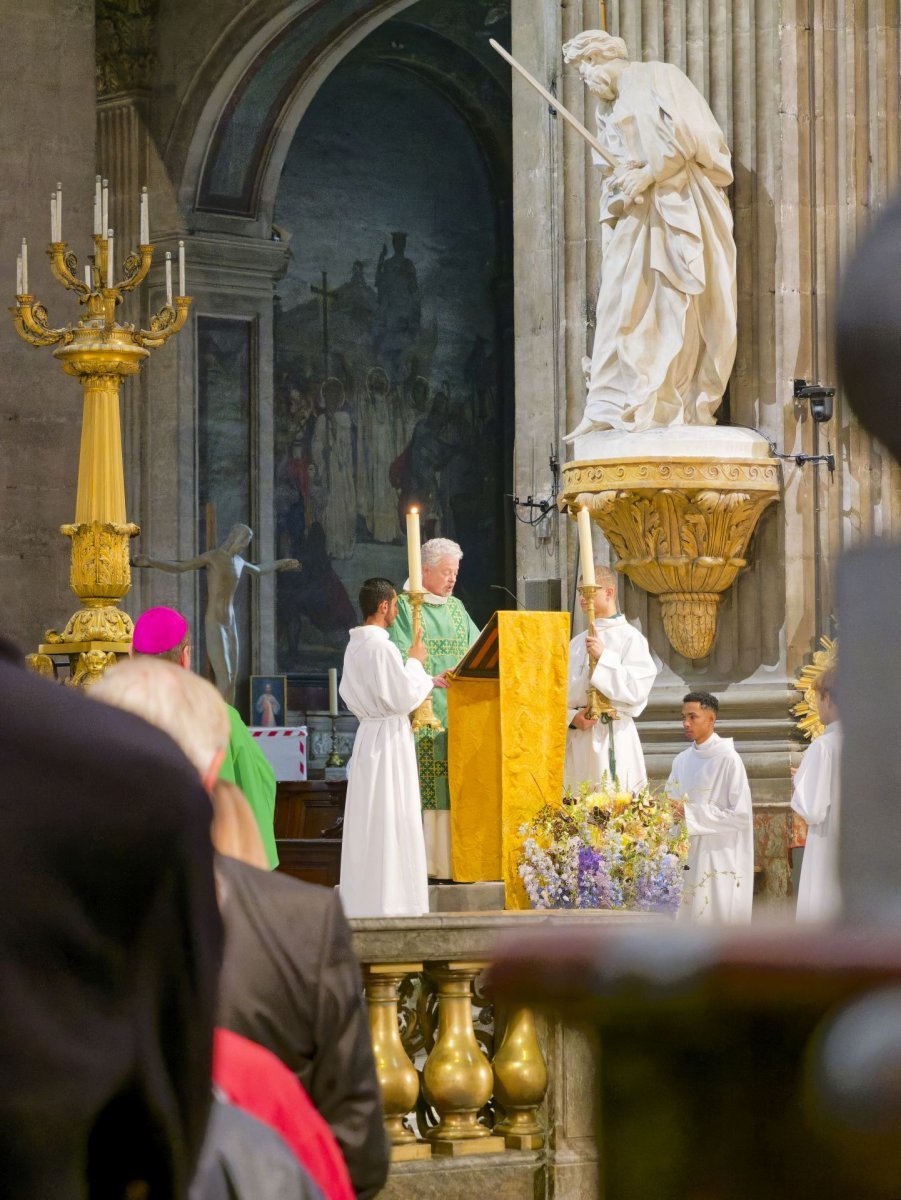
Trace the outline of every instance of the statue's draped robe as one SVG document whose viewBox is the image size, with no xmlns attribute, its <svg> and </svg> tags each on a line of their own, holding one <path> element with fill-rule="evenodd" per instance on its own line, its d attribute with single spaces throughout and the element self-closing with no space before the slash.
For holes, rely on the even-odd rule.
<svg viewBox="0 0 901 1200">
<path fill-rule="evenodd" d="M 689 853 L 681 915 L 703 922 L 745 923 L 751 920 L 754 861 L 752 801 L 745 769 L 732 740 L 713 733 L 701 746 L 693 744 L 675 758 L 665 791 L 674 799 L 685 799 L 685 820 L 689 838 Z"/>
<path fill-rule="evenodd" d="M 428 912 L 428 887 L 415 751 L 409 715 L 432 690 L 431 680 L 415 658 L 404 663 L 385 630 L 369 624 L 350 630 L 339 693 L 360 723 L 349 765 L 340 876 L 340 894 L 347 917 L 422 915 Z"/>
<path fill-rule="evenodd" d="M 611 776 L 610 738 L 613 737 L 615 773 L 621 785 L 630 789 L 642 787 L 648 780 L 641 746 L 634 719 L 645 709 L 657 671 L 646 640 L 639 630 L 630 625 L 621 613 L 613 617 L 595 620 L 595 627 L 605 646 L 591 679 L 594 686 L 611 701 L 620 718 L 608 724 L 600 721 L 589 730 L 568 728 L 563 784 L 576 788 L 583 782 L 599 783 L 605 775 Z M 573 718 L 588 703 L 589 665 L 586 643 L 587 633 L 583 631 L 570 642 L 567 711 L 567 724 L 571 725 Z"/>
<path fill-rule="evenodd" d="M 450 807 L 447 757 L 447 697 L 444 689 L 436 688 L 432 694 L 433 711 L 443 727 L 442 733 L 425 728 L 416 732 L 416 743 L 429 875 L 436 878 L 451 878 L 450 839 Z M 460 600 L 452 596 L 445 599 L 427 593 L 422 607 L 423 637 L 427 653 L 426 672 L 434 677 L 455 666 L 478 637 L 479 632 Z M 399 598 L 397 618 L 388 633 L 404 657 L 412 641 L 412 611 L 408 598 L 402 594 Z"/>
<path fill-rule="evenodd" d="M 840 893 L 838 861 L 840 786 L 840 768 L 842 737 L 839 722 L 832 722 L 807 750 L 795 777 L 791 806 L 804 819 L 808 826 L 799 884 L 796 915 L 799 920 L 828 920 L 837 917 L 840 909 Z"/>
<path fill-rule="evenodd" d="M 598 109 L 598 138 L 624 169 L 629 163 L 648 164 L 655 180 L 642 195 L 642 202 L 617 215 L 622 199 L 610 166 L 594 155 L 603 178 L 601 205 L 603 260 L 585 418 L 586 427 L 638 430 L 674 424 L 712 424 L 734 363 L 737 339 L 736 256 L 730 208 L 723 189 L 732 183 L 731 157 L 723 135 L 704 98 L 681 71 L 666 63 L 633 63 L 620 75 L 618 100 Z"/>
</svg>

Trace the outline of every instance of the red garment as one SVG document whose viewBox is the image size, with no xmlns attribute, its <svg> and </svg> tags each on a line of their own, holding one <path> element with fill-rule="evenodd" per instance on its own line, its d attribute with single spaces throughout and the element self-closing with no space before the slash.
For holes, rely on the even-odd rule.
<svg viewBox="0 0 901 1200">
<path fill-rule="evenodd" d="M 355 1195 L 341 1151 L 328 1125 L 315 1108 L 299 1080 L 274 1054 L 246 1038 L 218 1027 L 214 1034 L 213 1061 L 213 1081 L 234 1105 L 267 1125 L 282 1137 L 328 1200 L 355 1200 Z"/>
</svg>

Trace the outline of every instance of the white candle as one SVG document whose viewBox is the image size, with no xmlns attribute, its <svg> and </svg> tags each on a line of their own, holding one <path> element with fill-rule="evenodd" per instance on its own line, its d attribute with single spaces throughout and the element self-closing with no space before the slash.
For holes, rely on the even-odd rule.
<svg viewBox="0 0 901 1200">
<path fill-rule="evenodd" d="M 18 296 L 23 294 L 22 280 L 22 262 L 21 253 L 18 253 L 16 261 L 16 295 Z"/>
<path fill-rule="evenodd" d="M 21 294 L 28 294 L 29 283 L 28 276 L 28 262 L 27 239 L 23 238 L 21 246 Z"/>
<path fill-rule="evenodd" d="M 173 303 L 172 290 L 172 269 L 171 252 L 167 251 L 165 257 L 165 273 L 166 295 L 166 304 L 171 308 Z"/>
<path fill-rule="evenodd" d="M 108 289 L 112 289 L 114 285 L 114 268 L 113 264 L 114 254 L 114 231 L 110 228 L 107 232 L 107 264 L 106 285 Z"/>
<path fill-rule="evenodd" d="M 180 240 L 178 244 L 178 259 L 179 281 L 179 290 L 178 295 L 182 296 L 186 296 L 185 283 L 185 256 L 184 241 Z"/>
<path fill-rule="evenodd" d="M 408 511 L 406 519 L 407 529 L 409 593 L 423 592 L 420 534 L 420 525 L 418 509 L 414 507 Z"/>
<path fill-rule="evenodd" d="M 57 241 L 56 230 L 57 221 L 56 206 L 56 193 L 51 193 L 50 209 L 51 221 L 51 241 L 52 243 Z"/>
<path fill-rule="evenodd" d="M 596 586 L 596 580 L 594 566 L 594 555 L 591 531 L 591 522 L 587 507 L 583 506 L 578 511 L 578 525 L 580 552 L 580 559 L 582 583 L 588 586 Z"/>
<path fill-rule="evenodd" d="M 55 241 L 62 242 L 61 222 L 62 208 L 62 186 L 61 182 L 57 182 L 56 195 L 56 236 Z"/>
<path fill-rule="evenodd" d="M 146 186 L 141 189 L 140 204 L 140 245 L 149 245 L 149 205 L 148 190 Z"/>
<path fill-rule="evenodd" d="M 108 228 L 109 222 L 108 207 L 109 209 L 109 195 L 108 180 L 103 179 L 101 193 L 101 227 L 99 233 Z"/>
<path fill-rule="evenodd" d="M 103 230 L 102 219 L 101 178 L 98 174 L 95 178 L 94 217 L 93 231 L 95 235 L 101 235 Z"/>
<path fill-rule="evenodd" d="M 93 290 L 92 275 L 90 264 L 85 264 L 84 270 L 85 282 L 89 289 Z"/>
<path fill-rule="evenodd" d="M 335 717 L 338 715 L 338 693 L 337 670 L 331 667 L 328 672 L 329 710 L 330 716 Z"/>
</svg>

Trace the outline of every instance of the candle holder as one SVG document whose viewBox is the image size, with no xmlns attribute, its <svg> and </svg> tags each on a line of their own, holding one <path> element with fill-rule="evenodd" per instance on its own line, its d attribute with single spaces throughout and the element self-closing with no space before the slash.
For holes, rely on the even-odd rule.
<svg viewBox="0 0 901 1200">
<path fill-rule="evenodd" d="M 345 765 L 345 761 L 341 756 L 337 749 L 336 738 L 336 726 L 337 714 L 330 714 L 331 730 L 331 747 L 330 752 L 325 764 L 326 768 L 343 768 Z"/>
<path fill-rule="evenodd" d="M 424 728 L 430 728 L 437 732 L 442 732 L 444 728 L 434 713 L 431 694 L 413 711 L 411 718 L 414 733 Z M 407 593 L 412 608 L 412 624 L 413 640 L 415 641 L 422 624 L 421 610 L 425 593 L 421 591 L 411 591 Z"/>
<path fill-rule="evenodd" d="M 589 683 L 587 707 L 589 718 L 609 723 L 620 718 L 618 712 L 609 699 Z M 586 614 L 589 632 L 594 634 L 596 585 L 581 584 L 578 589 L 586 601 Z M 593 674 L 598 662 L 597 658 L 589 654 L 589 680 Z"/>
<path fill-rule="evenodd" d="M 80 380 L 83 390 L 83 417 L 74 523 L 61 526 L 61 533 L 71 539 L 70 586 L 82 603 L 61 632 L 48 630 L 38 652 L 57 657 L 68 656 L 73 678 L 91 651 L 128 653 L 133 629 L 133 620 L 116 606 L 130 589 L 129 541 L 140 533 L 139 526 L 126 520 L 123 458 L 120 422 L 120 389 L 123 378 L 137 375 L 150 354 L 185 326 L 192 298 L 171 295 L 145 328 L 115 322 L 115 311 L 126 293 L 138 287 L 147 276 L 153 257 L 153 245 L 143 242 L 125 257 L 122 276 L 114 282 L 110 237 L 94 232 L 94 251 L 80 279 L 77 258 L 65 241 L 53 239 L 46 250 L 54 277 L 65 289 L 75 292 L 85 311 L 76 323 L 52 328 L 46 307 L 30 292 L 20 270 L 20 289 L 11 312 L 18 335 L 32 346 L 57 346 L 53 353 L 66 373 Z M 59 194 L 54 212 L 54 235 L 60 236 Z M 142 215 L 142 237 L 148 236 Z"/>
</svg>

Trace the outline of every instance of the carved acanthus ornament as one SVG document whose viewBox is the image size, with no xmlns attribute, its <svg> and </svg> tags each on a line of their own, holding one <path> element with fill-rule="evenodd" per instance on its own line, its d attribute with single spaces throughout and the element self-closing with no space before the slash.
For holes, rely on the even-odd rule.
<svg viewBox="0 0 901 1200">
<path fill-rule="evenodd" d="M 103 97 L 123 92 L 150 88 L 152 74 L 157 61 L 156 40 L 156 18 L 160 0 L 96 0 L 96 84 L 98 96 Z"/>
<path fill-rule="evenodd" d="M 650 461 L 570 463 L 564 467 L 563 505 L 572 512 L 585 505 L 617 556 L 616 567 L 644 590 L 660 598 L 664 627 L 671 645 L 684 657 L 697 660 L 709 654 L 715 635 L 718 603 L 746 563 L 748 544 L 764 509 L 779 497 L 780 479 L 778 463 L 691 459 Z"/>
</svg>

